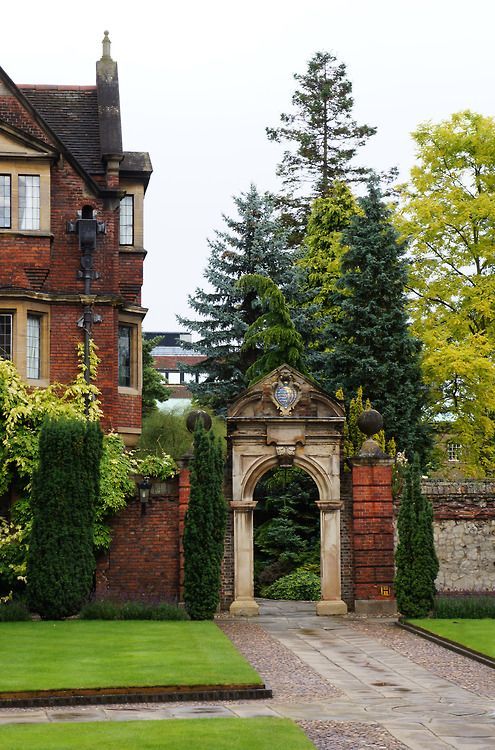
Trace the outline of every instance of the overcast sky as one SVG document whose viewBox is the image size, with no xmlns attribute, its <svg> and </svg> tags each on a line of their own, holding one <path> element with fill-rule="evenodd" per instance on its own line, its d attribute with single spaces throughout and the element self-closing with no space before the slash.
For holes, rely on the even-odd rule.
<svg viewBox="0 0 495 750">
<path fill-rule="evenodd" d="M 495 116 L 494 63 L 495 3 L 491 0 L 252 0 L 242 3 L 235 0 L 167 0 L 55 2 L 4 3 L 0 33 L 0 64 L 16 83 L 93 84 L 104 30 L 109 28 L 113 57 L 119 64 L 124 149 L 150 151 L 154 171 L 145 202 L 145 279 L 142 302 L 150 309 L 144 323 L 145 330 L 178 330 L 175 313 L 188 314 L 187 296 L 204 284 L 202 274 L 209 254 L 206 239 L 222 226 L 221 213 L 233 213 L 232 197 L 255 183 L 260 190 L 276 190 L 275 168 L 283 148 L 266 140 L 265 127 L 277 125 L 280 112 L 288 110 L 294 86 L 293 73 L 305 71 L 307 61 L 318 51 L 329 51 L 346 64 L 353 87 L 356 121 L 379 127 L 360 160 L 380 171 L 397 164 L 404 179 L 415 158 L 410 134 L 420 121 L 444 119 L 454 112 L 468 108 L 486 115 Z"/>
</svg>

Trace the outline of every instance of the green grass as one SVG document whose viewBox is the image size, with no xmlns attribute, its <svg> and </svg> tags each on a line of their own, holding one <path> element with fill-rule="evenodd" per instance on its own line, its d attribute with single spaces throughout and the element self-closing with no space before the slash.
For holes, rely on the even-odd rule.
<svg viewBox="0 0 495 750">
<path fill-rule="evenodd" d="M 410 619 L 408 622 L 461 645 L 491 657 L 495 659 L 495 619 Z"/>
<path fill-rule="evenodd" d="M 105 687 L 241 684 L 261 684 L 260 677 L 236 650 L 229 640 L 213 622 L 89 621 L 57 621 L 0 623 L 0 692 Z"/>
<path fill-rule="evenodd" d="M 7 725 L 0 728 L 0 750 L 89 750 L 99 747 L 108 750 L 190 750 L 195 747 L 204 750 L 314 750 L 314 746 L 297 726 L 288 720 L 272 718 L 250 719 L 225 719 L 164 720 L 144 721 L 22 725 Z"/>
</svg>

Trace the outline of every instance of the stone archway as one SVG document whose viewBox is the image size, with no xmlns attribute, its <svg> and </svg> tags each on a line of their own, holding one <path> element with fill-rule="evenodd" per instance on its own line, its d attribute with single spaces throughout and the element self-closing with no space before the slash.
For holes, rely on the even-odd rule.
<svg viewBox="0 0 495 750">
<path fill-rule="evenodd" d="M 266 376 L 242 394 L 229 408 L 227 419 L 227 433 L 229 454 L 232 470 L 232 508 L 234 516 L 234 600 L 229 608 L 232 613 L 248 616 L 257 615 L 259 609 L 254 597 L 253 570 L 253 511 L 256 506 L 253 496 L 257 482 L 269 469 L 279 466 L 297 466 L 306 471 L 316 483 L 319 494 L 321 549 L 321 599 L 316 606 L 317 615 L 344 614 L 347 608 L 341 597 L 340 562 L 340 452 L 344 422 L 344 409 L 341 403 L 329 397 L 311 381 L 289 366 L 283 365 Z"/>
</svg>

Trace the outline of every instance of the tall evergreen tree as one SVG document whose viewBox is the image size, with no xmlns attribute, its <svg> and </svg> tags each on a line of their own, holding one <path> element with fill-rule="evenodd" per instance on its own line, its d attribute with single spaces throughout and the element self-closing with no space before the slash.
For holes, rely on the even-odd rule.
<svg viewBox="0 0 495 750">
<path fill-rule="evenodd" d="M 341 261 L 344 250 L 342 242 L 342 232 L 349 224 L 352 217 L 361 211 L 348 186 L 337 179 L 329 189 L 326 196 L 315 200 L 312 206 L 303 243 L 298 253 L 297 262 L 292 285 L 288 289 L 294 323 L 307 345 L 306 360 L 309 371 L 324 388 L 331 389 L 334 383 L 329 380 L 328 360 L 329 356 L 329 328 L 338 312 L 335 299 L 336 284 L 341 274 Z"/>
<path fill-rule="evenodd" d="M 424 459 L 429 446 L 428 431 L 421 419 L 426 397 L 420 370 L 420 343 L 411 335 L 407 318 L 405 288 L 407 277 L 407 267 L 403 257 L 404 246 L 398 242 L 397 234 L 390 222 L 390 213 L 383 201 L 378 186 L 372 181 L 367 196 L 359 200 L 363 212 L 353 217 L 341 238 L 346 248 L 341 261 L 342 274 L 337 283 L 336 301 L 338 312 L 333 321 L 329 377 L 334 389 L 342 387 L 347 397 L 355 393 L 361 385 L 364 394 L 383 415 L 387 440 L 394 436 L 398 449 L 412 455 L 416 449 Z"/>
<path fill-rule="evenodd" d="M 194 435 L 194 456 L 191 466 L 191 487 L 189 505 L 186 515 L 183 541 L 184 549 L 184 601 L 189 614 L 194 620 L 212 619 L 219 602 L 222 561 L 227 509 L 223 495 L 223 458 L 217 439 L 211 434 L 206 433 L 199 420 Z"/>
<path fill-rule="evenodd" d="M 238 395 L 248 384 L 246 372 L 258 355 L 255 349 L 241 349 L 245 333 L 262 311 L 257 293 L 252 289 L 245 291 L 238 286 L 237 281 L 246 274 L 258 274 L 270 278 L 277 284 L 283 284 L 289 273 L 291 261 L 286 241 L 287 236 L 279 220 L 275 217 L 273 199 L 267 194 L 260 194 L 253 184 L 249 191 L 234 199 L 239 215 L 236 219 L 223 216 L 228 231 L 217 231 L 215 240 L 209 242 L 211 253 L 204 275 L 212 290 L 197 289 L 189 298 L 190 307 L 200 316 L 199 320 L 178 317 L 179 322 L 188 330 L 198 333 L 200 337 L 194 344 L 195 349 L 206 356 L 206 360 L 187 369 L 206 375 L 204 381 L 190 386 L 194 396 L 201 404 L 212 407 L 217 413 L 224 413 L 228 401 Z"/>
<path fill-rule="evenodd" d="M 256 359 L 246 372 L 246 376 L 250 379 L 250 384 L 283 364 L 288 364 L 300 371 L 305 372 L 304 359 L 304 342 L 291 320 L 289 308 L 282 292 L 270 278 L 255 274 L 243 276 L 239 282 L 239 287 L 245 291 L 254 290 L 260 298 L 261 306 L 261 313 L 257 320 L 247 329 L 241 351 L 246 349 L 259 353 Z"/>
<path fill-rule="evenodd" d="M 398 518 L 398 544 L 396 552 L 396 568 L 395 585 L 398 608 L 400 613 L 408 617 L 424 617 L 433 607 L 435 591 L 435 581 L 439 567 L 434 545 L 433 532 L 433 512 L 431 504 L 421 493 L 419 460 L 417 454 L 413 462 L 406 470 Z"/>
<path fill-rule="evenodd" d="M 293 112 L 280 114 L 280 127 L 266 129 L 269 139 L 278 143 L 288 143 L 290 147 L 284 153 L 276 173 L 283 178 L 285 204 L 297 213 L 299 221 L 306 219 L 310 202 L 317 197 L 325 197 L 334 180 L 353 181 L 362 180 L 368 170 L 353 163 L 356 153 L 377 130 L 367 125 L 358 125 L 352 116 L 354 102 L 352 96 L 352 85 L 347 76 L 345 64 L 338 62 L 335 56 L 327 52 L 317 52 L 308 63 L 306 73 L 293 75 L 298 85 L 292 97 Z"/>
<path fill-rule="evenodd" d="M 89 595 L 92 586 L 95 563 L 93 544 L 94 507 L 99 494 L 99 477 L 102 448 L 102 431 L 97 423 L 64 418 L 48 420 L 41 430 L 39 445 L 39 467 L 33 479 L 32 503 L 33 523 L 28 558 L 28 594 L 30 606 L 44 618 L 57 619 L 76 614 Z"/>
</svg>

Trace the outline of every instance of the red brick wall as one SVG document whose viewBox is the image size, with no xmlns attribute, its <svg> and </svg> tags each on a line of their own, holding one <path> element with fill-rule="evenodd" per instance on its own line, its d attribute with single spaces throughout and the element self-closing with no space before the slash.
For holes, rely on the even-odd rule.
<svg viewBox="0 0 495 750">
<path fill-rule="evenodd" d="M 394 530 L 392 492 L 392 467 L 389 459 L 377 459 L 355 458 L 353 462 L 352 476 L 353 492 L 353 537 L 354 559 L 354 599 L 389 599 L 393 594 L 394 564 Z M 381 587 L 388 587 L 390 595 L 383 595 Z"/>
<path fill-rule="evenodd" d="M 131 503 L 113 519 L 111 524 L 112 534 L 112 543 L 109 551 L 102 555 L 98 561 L 96 577 L 96 599 L 159 601 L 166 601 L 176 603 L 179 599 L 179 568 L 180 564 L 179 549 L 179 478 L 155 486 L 153 491 L 161 494 L 153 494 L 151 503 L 147 506 L 145 515 L 141 511 L 141 504 L 137 501 Z"/>
</svg>

